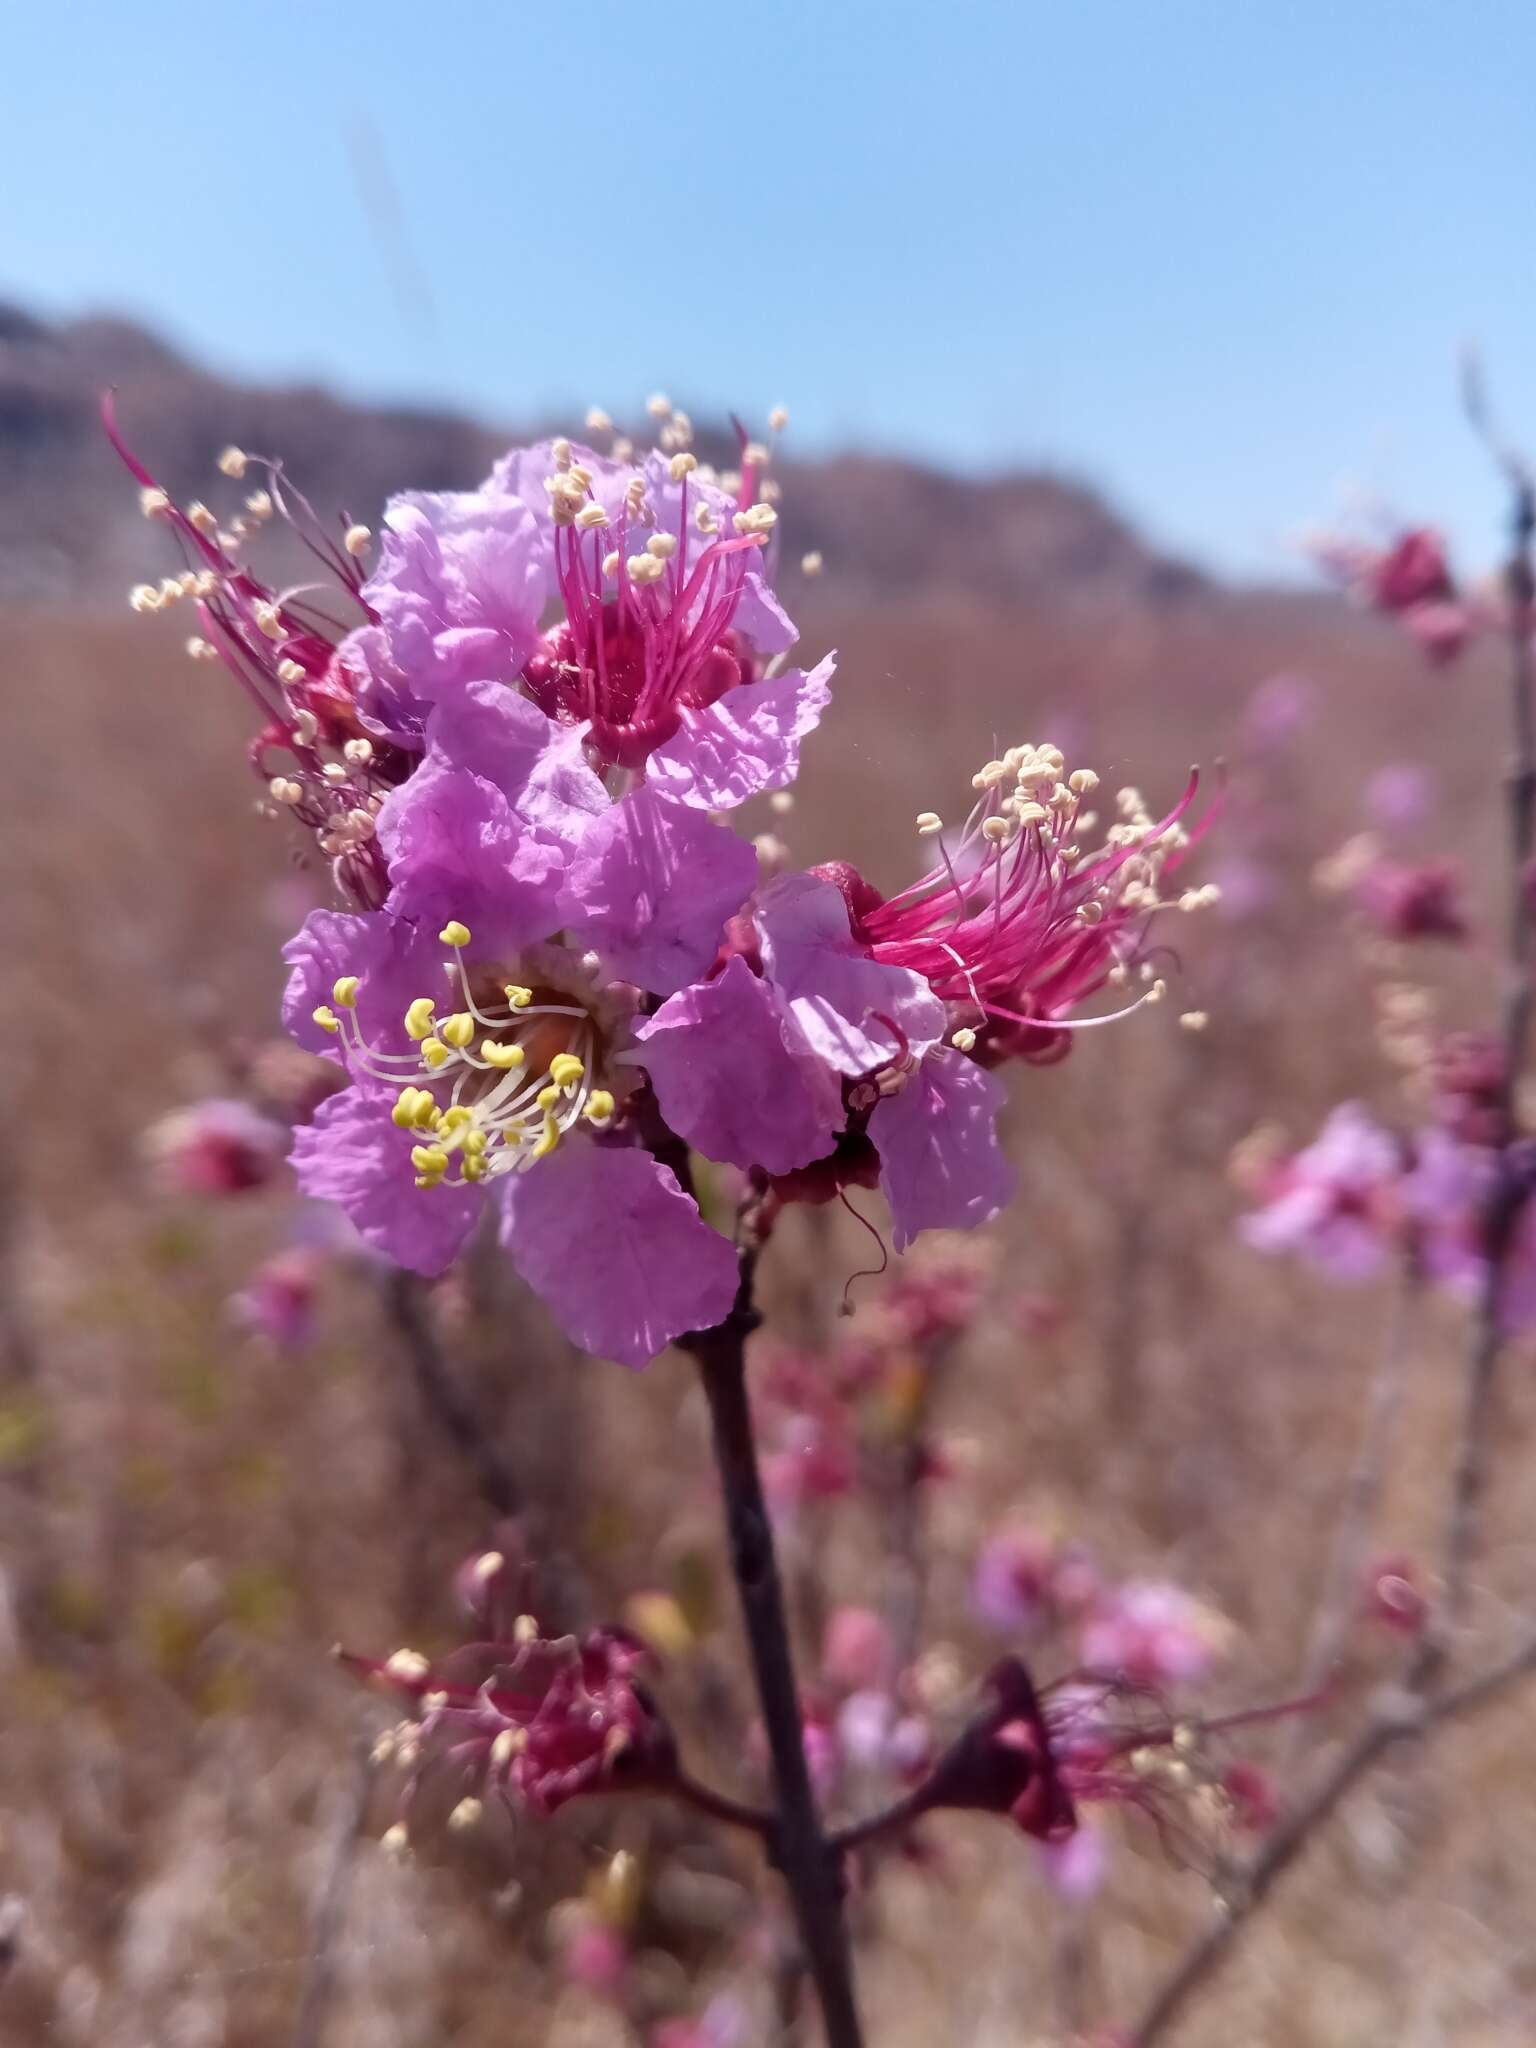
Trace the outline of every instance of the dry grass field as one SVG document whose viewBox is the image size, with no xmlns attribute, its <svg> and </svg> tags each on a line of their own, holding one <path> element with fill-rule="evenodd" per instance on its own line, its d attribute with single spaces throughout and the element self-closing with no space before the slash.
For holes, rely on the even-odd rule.
<svg viewBox="0 0 1536 2048">
<path fill-rule="evenodd" d="M 380 1852 L 391 1788 L 358 1761 L 389 1712 L 330 1663 L 329 1647 L 451 1643 L 453 1570 L 499 1534 L 467 1463 L 424 1408 L 379 1275 L 354 1262 L 328 1272 L 315 1343 L 283 1358 L 240 1331 L 226 1305 L 256 1260 L 285 1242 L 292 1200 L 281 1188 L 217 1207 L 165 1192 L 145 1166 L 141 1134 L 161 1113 L 229 1086 L 273 1032 L 280 942 L 322 886 L 252 801 L 239 707 L 164 625 L 52 606 L 2 618 L 8 1010 L 0 1343 L 0 1890 L 17 1900 L 13 1957 L 0 1985 L 0 2040 L 19 2048 L 509 2048 L 640 2042 L 647 2019 L 765 1975 L 752 1855 L 642 1803 L 581 1804 L 545 1827 L 431 1839 L 405 1864 Z M 1391 1288 L 1342 1288 L 1241 1246 L 1230 1154 L 1262 1122 L 1304 1139 L 1343 1096 L 1398 1110 L 1401 1085 L 1376 1048 L 1374 988 L 1392 974 L 1430 983 L 1448 1025 L 1486 1020 L 1495 1001 L 1500 698 L 1493 661 L 1432 674 L 1390 629 L 1329 604 L 1261 594 L 995 596 L 933 581 L 908 598 L 840 584 L 832 550 L 826 579 L 791 593 L 808 647 L 842 650 L 837 699 L 786 819 L 763 816 L 800 861 L 845 856 L 889 888 L 910 874 L 913 813 L 948 806 L 997 741 L 1056 739 L 1072 760 L 1170 801 L 1196 759 L 1226 788 L 1198 872 L 1229 885 L 1224 907 L 1181 923 L 1177 1002 L 1084 1037 L 1064 1065 L 1014 1075 L 1008 1128 L 1024 1191 L 995 1238 L 991 1306 L 944 1383 L 938 1426 L 961 1475 L 934 1491 L 929 1632 L 938 1663 L 975 1677 L 993 1654 L 966 1597 L 976 1542 L 1010 1510 L 1061 1525 L 1121 1571 L 1173 1576 L 1229 1617 L 1235 1631 L 1210 1706 L 1281 1696 L 1293 1682 Z M 1190 2048 L 1509 2048 L 1535 2038 L 1536 1788 L 1525 1699 L 1390 1761 L 1327 1832 L 1175 2037 Z M 491 1257 L 433 1297 L 433 1331 L 515 1477 L 563 1619 L 604 1616 L 637 1592 L 686 1589 L 696 1637 L 664 1683 L 719 1781 L 749 1784 L 745 1679 L 726 1586 L 710 1579 L 717 1531 L 701 1404 L 676 1355 L 637 1375 L 571 1356 Z M 1080 1912 L 1048 1890 L 1031 1846 L 982 1818 L 935 1823 L 930 1861 L 882 1866 L 856 1913 L 871 2039 L 884 2048 L 1023 2048 L 1131 2015 L 1211 1905 L 1208 1885 L 1118 1817 L 1110 1883 Z M 1315 863 L 1367 823 L 1364 788 L 1378 766 L 1409 760 L 1434 772 L 1422 850 L 1466 859 L 1480 928 L 1467 948 L 1387 964 L 1312 882 Z M 1377 1547 L 1430 1552 L 1467 1330 L 1443 1303 L 1417 1325 L 1411 1398 Z M 1501 1389 L 1499 1474 L 1477 1577 L 1479 1626 L 1496 1646 L 1530 1598 L 1532 1359 L 1516 1349 Z M 864 1240 L 820 1213 L 790 1219 L 766 1262 L 769 1304 L 788 1339 L 824 1345 Z M 621 2016 L 561 1966 L 571 1906 L 620 1849 L 637 1859 L 637 2002 Z M 879 1599 L 882 1531 L 856 1504 L 788 1532 L 795 1569 L 827 1600 Z M 1338 1707 L 1254 1745 L 1287 1775 L 1321 1754 L 1395 1647 L 1364 1632 Z M 1307 716 L 1286 738 L 1256 733 L 1252 691 L 1276 673 L 1305 678 Z M 1022 1291 L 1060 1305 L 1052 1328 L 1027 1332 L 1011 1305 Z M 1175 1028 L 1182 1007 L 1211 1013 L 1199 1038 Z M 778 2039 L 751 2004 L 744 2041 Z"/>
</svg>

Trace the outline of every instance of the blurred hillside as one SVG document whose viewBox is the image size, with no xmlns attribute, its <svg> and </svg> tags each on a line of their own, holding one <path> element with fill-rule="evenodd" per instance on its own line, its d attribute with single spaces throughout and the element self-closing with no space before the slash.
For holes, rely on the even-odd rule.
<svg viewBox="0 0 1536 2048">
<path fill-rule="evenodd" d="M 94 318 L 52 326 L 0 301 L 0 599 L 70 602 L 111 600 L 143 571 L 143 544 L 132 499 L 102 438 L 100 394 L 116 385 L 125 432 L 174 491 L 202 494 L 213 453 L 230 442 L 284 457 L 317 508 L 344 507 L 367 521 L 394 490 L 467 488 L 479 481 L 502 448 L 525 434 L 437 411 L 356 406 L 315 388 L 267 389 L 231 384 L 189 363 L 152 334 L 127 322 Z M 833 464 L 786 464 L 781 473 L 794 507 L 796 546 L 823 551 L 848 590 L 864 597 L 952 593 L 992 599 L 1048 591 L 1082 602 L 1129 597 L 1162 604 L 1188 600 L 1205 586 L 1194 570 L 1153 553 L 1090 489 L 1038 474 L 974 483 L 897 462 L 855 456 Z M 574 431 L 569 419 L 547 430 Z"/>
</svg>

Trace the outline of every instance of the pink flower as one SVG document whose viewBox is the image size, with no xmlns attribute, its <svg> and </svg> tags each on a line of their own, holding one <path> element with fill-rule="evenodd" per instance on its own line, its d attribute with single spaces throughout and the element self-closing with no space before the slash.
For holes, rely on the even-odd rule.
<svg viewBox="0 0 1536 2048">
<path fill-rule="evenodd" d="M 1114 1676 L 1132 1685 L 1153 1688 L 1190 1683 L 1206 1675 L 1230 1638 L 1230 1626 L 1223 1618 L 1176 1585 L 1166 1581 L 1132 1580 L 1104 1594 L 1082 1628 L 1079 1652 L 1085 1669 Z"/>
<path fill-rule="evenodd" d="M 1369 1618 L 1397 1632 L 1412 1636 L 1421 1632 L 1429 1612 L 1429 1600 L 1423 1586 L 1421 1569 L 1413 1558 L 1405 1554 L 1391 1554 L 1371 1561 L 1364 1575 L 1363 1612 Z"/>
<path fill-rule="evenodd" d="M 349 1668 L 404 1695 L 420 1707 L 419 1732 L 404 1744 L 413 1771 L 439 1768 L 463 1795 L 493 1796 L 545 1816 L 579 1795 L 665 1787 L 676 1773 L 674 1740 L 638 1681 L 649 1654 L 637 1640 L 618 1628 L 599 1629 L 583 1637 L 541 1638 L 531 1620 L 524 1620 L 512 1641 L 473 1643 L 434 1665 L 410 1650 L 379 1661 L 343 1654 Z"/>
<path fill-rule="evenodd" d="M 1428 939 L 1464 940 L 1470 928 L 1461 894 L 1461 875 L 1456 863 L 1447 859 L 1408 865 L 1380 859 L 1367 867 L 1356 887 L 1356 897 L 1362 909 L 1384 936 L 1400 942 Z"/>
<path fill-rule="evenodd" d="M 273 1255 L 255 1270 L 245 1288 L 231 1300 L 231 1308 L 237 1320 L 249 1331 L 262 1337 L 281 1352 L 294 1353 L 304 1349 L 313 1338 L 318 1282 L 324 1263 L 314 1248 L 298 1246 Z"/>
<path fill-rule="evenodd" d="M 1089 770 L 1067 774 L 1061 753 L 1050 746 L 1013 748 L 973 778 L 979 797 L 950 844 L 935 813 L 922 816 L 918 830 L 940 844 L 941 862 L 899 894 L 885 900 L 850 869 L 843 885 L 857 938 L 876 961 L 916 971 L 947 1004 L 952 1027 L 971 1036 L 977 1058 L 989 1064 L 1014 1056 L 1041 1063 L 1065 1056 L 1081 1005 L 1124 974 L 1139 956 L 1164 874 L 1174 870 L 1189 839 L 1180 822 L 1195 797 L 1194 777 L 1174 810 L 1154 820 L 1133 788 L 1120 792 L 1121 823 L 1111 827 L 1098 851 L 1087 851 L 1086 801 L 1098 780 Z"/>
<path fill-rule="evenodd" d="M 141 487 L 141 505 L 174 538 L 185 566 L 180 576 L 137 588 L 130 600 L 137 611 L 160 611 L 184 603 L 199 627 L 186 644 L 193 658 L 222 664 L 253 705 L 261 727 L 249 750 L 251 764 L 278 807 L 291 812 L 317 840 L 344 895 L 363 908 L 383 900 L 382 868 L 373 845 L 372 816 L 383 796 L 409 773 L 409 756 L 377 732 L 371 736 L 357 706 L 360 676 L 341 644 L 348 627 L 333 621 L 332 604 L 361 626 L 374 616 L 362 592 L 367 529 L 323 526 L 277 461 L 229 449 L 220 461 L 226 477 L 246 479 L 245 503 L 222 523 L 201 503 L 184 510 L 132 454 L 117 431 L 111 399 L 102 406 L 106 431 L 115 451 Z M 299 592 L 278 590 L 257 575 L 249 557 L 250 542 L 273 517 L 288 526 L 321 571 L 319 583 Z M 309 593 L 316 586 L 325 594 L 317 604 Z"/>
<path fill-rule="evenodd" d="M 291 1132 L 238 1099 L 210 1099 L 165 1116 L 145 1134 L 145 1148 L 163 1181 L 182 1194 L 217 1197 L 241 1194 L 267 1185 L 276 1176 L 291 1145 Z"/>
<path fill-rule="evenodd" d="M 1365 575 L 1371 598 L 1377 609 L 1388 612 L 1406 612 L 1430 602 L 1450 598 L 1454 590 L 1442 537 L 1431 528 L 1406 530 L 1391 547 L 1371 558 Z"/>
<path fill-rule="evenodd" d="M 822 1645 L 821 1670 L 824 1681 L 836 1690 L 849 1693 L 878 1685 L 891 1675 L 892 1642 L 885 1621 L 871 1609 L 846 1606 L 835 1608 L 827 1619 Z"/>
<path fill-rule="evenodd" d="M 980 1618 L 1006 1635 L 1028 1635 L 1060 1619 L 1064 1612 L 1079 1611 L 1097 1592 L 1097 1575 L 1086 1552 L 1055 1535 L 1019 1523 L 997 1532 L 980 1549 L 972 1589 L 972 1602 Z"/>
<path fill-rule="evenodd" d="M 1271 1176 L 1265 1205 L 1243 1219 L 1240 1230 L 1246 1243 L 1263 1252 L 1299 1252 L 1332 1278 L 1366 1278 L 1380 1266 L 1398 1223 L 1404 1161 L 1397 1141 L 1356 1104 L 1347 1103 L 1332 1111 L 1315 1143 L 1290 1158 Z"/>
</svg>

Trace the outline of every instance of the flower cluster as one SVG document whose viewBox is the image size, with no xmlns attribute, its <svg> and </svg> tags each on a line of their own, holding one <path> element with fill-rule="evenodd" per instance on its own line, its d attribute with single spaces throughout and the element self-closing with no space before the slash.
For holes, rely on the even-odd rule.
<svg viewBox="0 0 1536 2048">
<path fill-rule="evenodd" d="M 1486 1283 L 1491 1199 L 1499 1169 L 1494 1137 L 1503 1061 L 1497 1048 L 1464 1033 L 1445 1042 L 1433 1071 L 1437 1086 L 1432 1119 L 1410 1134 L 1392 1133 L 1355 1102 L 1334 1109 L 1314 1143 L 1292 1154 L 1248 1160 L 1243 1177 L 1260 1202 L 1241 1222 L 1244 1241 L 1260 1251 L 1296 1253 L 1335 1280 L 1368 1280 L 1396 1258 L 1461 1301 L 1478 1299 Z M 1502 1251 L 1501 1312 L 1510 1332 L 1536 1326 L 1536 1158 L 1522 1139 L 1511 1148 L 1506 1171 L 1517 1208 Z"/>
<path fill-rule="evenodd" d="M 306 1193 L 342 1205 L 366 1245 L 425 1275 L 445 1270 L 488 1210 L 514 1264 L 578 1346 L 634 1365 L 729 1312 L 737 1284 L 734 1249 L 699 1213 L 686 1154 L 749 1173 L 765 1204 L 879 1184 L 899 1251 L 927 1228 L 976 1226 L 997 1214 L 1014 1187 L 997 1135 L 1000 1060 L 1059 1058 L 1099 990 L 1133 983 L 1132 1009 L 1162 994 L 1146 938 L 1157 912 L 1204 903 L 1208 890 L 1162 891 L 1188 843 L 1182 802 L 1158 819 L 1131 788 L 1097 847 L 1085 801 L 1097 780 L 1048 744 L 1012 746 L 974 777 L 974 804 L 956 831 L 925 811 L 917 828 L 939 859 L 919 881 L 887 898 L 845 864 L 762 879 L 754 849 L 721 814 L 790 783 L 831 694 L 832 657 L 807 670 L 784 665 L 797 633 L 770 585 L 777 515 L 761 477 L 768 451 L 748 445 L 740 473 L 723 478 L 695 458 L 684 417 L 665 406 L 660 448 L 644 455 L 553 440 L 508 454 L 476 490 L 393 498 L 372 574 L 368 529 L 327 537 L 274 463 L 226 450 L 224 473 L 267 479 L 227 525 L 199 505 L 185 509 L 130 455 L 146 515 L 171 527 L 189 559 L 183 576 L 134 594 L 141 610 L 194 602 L 199 657 L 222 659 L 263 707 L 256 755 L 275 810 L 292 813 L 319 841 L 344 907 L 313 912 L 288 947 L 287 1027 L 345 1081 L 294 1139 L 293 1164 Z M 246 562 L 247 540 L 271 516 L 288 517 L 355 621 L 310 586 L 274 590 Z"/>
</svg>

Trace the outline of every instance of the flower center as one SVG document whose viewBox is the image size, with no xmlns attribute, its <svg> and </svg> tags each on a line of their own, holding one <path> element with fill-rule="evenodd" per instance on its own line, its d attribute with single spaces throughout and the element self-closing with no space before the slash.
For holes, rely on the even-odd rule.
<svg viewBox="0 0 1536 2048">
<path fill-rule="evenodd" d="M 407 1053 L 381 1053 L 364 1039 L 356 1018 L 358 977 L 343 976 L 333 985 L 333 1004 L 316 1009 L 314 1021 L 342 1038 L 353 1068 L 400 1086 L 390 1117 L 399 1129 L 421 1134 L 410 1155 L 419 1189 L 459 1186 L 526 1169 L 552 1153 L 567 1133 L 584 1120 L 601 1130 L 616 1114 L 613 1095 L 593 1082 L 604 1049 L 602 1032 L 587 1003 L 545 978 L 518 982 L 502 962 L 466 959 L 471 933 L 455 919 L 439 934 L 447 950 L 446 971 L 458 1008 L 440 1016 L 438 1000 L 424 994 L 410 1003 L 401 1022 L 414 1050 Z"/>
</svg>

